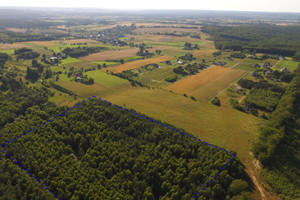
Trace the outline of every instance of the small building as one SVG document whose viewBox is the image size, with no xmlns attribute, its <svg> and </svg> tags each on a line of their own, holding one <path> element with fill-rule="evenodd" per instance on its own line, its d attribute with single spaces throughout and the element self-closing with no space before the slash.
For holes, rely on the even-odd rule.
<svg viewBox="0 0 300 200">
<path fill-rule="evenodd" d="M 266 71 L 266 74 L 272 74 L 273 72 L 273 70 L 269 69 Z"/>
<path fill-rule="evenodd" d="M 178 65 L 179 64 L 182 64 L 183 62 L 179 60 L 177 60 Z"/>
<path fill-rule="evenodd" d="M 255 77 L 259 76 L 258 75 L 258 74 L 255 70 L 254 73 L 253 71 L 251 75 Z"/>
<path fill-rule="evenodd" d="M 285 67 L 280 70 L 282 72 L 287 72 L 287 68 Z"/>
<path fill-rule="evenodd" d="M 264 68 L 268 68 L 272 66 L 271 65 L 269 62 L 265 62 L 263 66 Z"/>
<path fill-rule="evenodd" d="M 255 64 L 254 66 L 255 68 L 259 68 L 262 67 L 258 64 Z"/>
<path fill-rule="evenodd" d="M 244 90 L 240 87 L 236 87 L 236 91 L 242 91 Z"/>
<path fill-rule="evenodd" d="M 58 59 L 58 57 L 50 57 L 50 60 L 54 60 Z"/>
<path fill-rule="evenodd" d="M 74 78 L 77 79 L 81 79 L 82 77 L 82 73 L 76 73 L 75 75 L 74 73 Z"/>
</svg>

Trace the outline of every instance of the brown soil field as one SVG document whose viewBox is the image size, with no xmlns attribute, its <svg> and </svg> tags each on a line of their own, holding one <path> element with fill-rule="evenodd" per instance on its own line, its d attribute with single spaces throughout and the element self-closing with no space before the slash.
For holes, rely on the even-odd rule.
<svg viewBox="0 0 300 200">
<path fill-rule="evenodd" d="M 121 73 L 123 71 L 129 70 L 141 67 L 141 66 L 149 64 L 154 63 L 164 62 L 165 61 L 174 59 L 174 57 L 165 55 L 163 56 L 152 58 L 141 60 L 139 60 L 123 64 L 115 66 L 110 68 L 102 69 L 100 70 L 104 71 L 108 70 L 114 73 Z"/>
<path fill-rule="evenodd" d="M 181 26 L 190 27 L 194 27 L 198 25 L 179 24 L 173 25 L 175 24 L 162 23 L 156 22 L 158 23 L 136 23 L 136 27 L 143 26 L 147 27 L 158 26 Z"/>
<path fill-rule="evenodd" d="M 138 51 L 138 48 L 130 48 L 132 49 L 117 50 L 109 51 L 105 51 L 93 54 L 88 55 L 88 56 L 83 57 L 79 58 L 86 61 L 97 61 L 112 60 L 126 57 L 135 56 Z"/>
<path fill-rule="evenodd" d="M 127 35 L 128 38 L 133 37 L 134 37 L 133 43 L 134 42 L 144 42 L 146 40 L 157 42 L 194 42 L 199 41 L 198 39 L 187 37 L 170 36 L 162 35 Z"/>
<path fill-rule="evenodd" d="M 76 43 L 74 44 L 79 43 L 88 43 L 86 44 L 95 43 L 96 42 L 97 44 L 97 41 L 89 39 L 75 39 L 71 40 L 65 40 L 61 42 L 68 44 L 71 44 Z"/>
<path fill-rule="evenodd" d="M 20 42 L 21 43 L 6 44 L 4 44 L 0 43 L 0 50 L 5 50 L 18 48 L 27 47 L 29 48 L 32 47 L 31 45 L 22 43 Z"/>
<path fill-rule="evenodd" d="M 55 40 L 51 41 L 35 41 L 23 42 L 26 43 L 36 45 L 42 45 L 40 46 L 50 47 L 57 46 L 59 45 L 59 41 Z"/>
<path fill-rule="evenodd" d="M 172 32 L 174 31 L 181 32 L 200 32 L 200 29 L 193 29 L 177 28 L 137 28 L 134 32 L 143 34 L 147 33 L 149 34 L 161 32 L 160 33 Z"/>
<path fill-rule="evenodd" d="M 140 50 L 137 48 L 133 48 L 129 49 L 117 50 L 105 51 L 93 54 L 87 56 L 79 58 L 86 61 L 101 61 L 118 59 L 127 57 L 136 56 L 136 53 Z M 155 47 L 148 49 L 150 52 L 153 52 L 158 49 L 160 50 L 164 50 L 171 49 L 174 47 L 166 46 L 155 46 Z"/>
<path fill-rule="evenodd" d="M 8 30 L 14 32 L 20 33 L 24 33 L 28 30 L 25 28 L 5 28 Z"/>
<path fill-rule="evenodd" d="M 183 94 L 185 93 L 189 96 L 195 96 L 197 100 L 207 101 L 209 100 L 224 89 L 229 85 L 240 77 L 246 72 L 241 70 L 233 69 L 226 68 L 218 66 L 214 66 L 203 71 L 196 75 L 191 76 L 177 82 L 167 87 L 167 89 Z"/>
<path fill-rule="evenodd" d="M 217 52 L 217 50 L 215 49 L 205 49 L 207 48 L 202 49 L 200 45 L 200 50 L 196 50 L 193 52 L 193 56 L 197 58 L 201 57 L 202 59 L 202 57 L 212 55 L 212 53 Z"/>
</svg>

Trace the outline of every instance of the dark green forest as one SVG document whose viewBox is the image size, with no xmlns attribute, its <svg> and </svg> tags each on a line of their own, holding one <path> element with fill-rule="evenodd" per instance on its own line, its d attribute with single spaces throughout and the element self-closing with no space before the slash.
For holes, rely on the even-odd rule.
<svg viewBox="0 0 300 200">
<path fill-rule="evenodd" d="M 279 193 L 281 198 L 289 200 L 300 199 L 300 172 L 299 168 L 300 164 L 300 147 L 299 149 L 300 143 L 300 64 L 294 72 L 295 76 L 286 90 L 278 104 L 276 110 L 271 115 L 264 125 L 260 134 L 259 141 L 255 144 L 253 148 L 255 156 L 261 161 L 265 168 L 262 173 L 264 177 L 277 193 Z"/>
<path fill-rule="evenodd" d="M 203 27 L 203 32 L 209 33 L 212 37 L 215 43 L 216 48 L 221 50 L 228 49 L 239 51 L 247 49 L 253 52 L 261 53 L 280 54 L 284 56 L 295 56 L 299 59 L 298 55 L 300 52 L 300 26 L 282 26 L 268 25 L 261 25 L 225 26 L 207 26 Z"/>
<path fill-rule="evenodd" d="M 216 175 L 197 199 L 249 199 L 248 186 L 242 164 L 236 157 L 217 175 L 218 171 L 232 158 L 230 154 L 194 140 L 184 135 L 147 120 L 129 112 L 99 100 L 92 99 L 85 102 L 68 112 L 15 141 L 5 145 L 4 149 L 15 159 L 62 200 L 125 199 L 179 199 L 191 199 Z M 1 144 L 19 136 L 68 109 L 67 107 L 58 107 L 47 101 L 47 89 L 42 90 L 23 88 L 16 92 L 7 91 L 0 93 L 2 110 L 6 112 L 8 117 L 3 117 L 0 133 Z M 0 199 L 21 199 L 32 200 L 54 198 L 50 193 L 24 171 L 11 161 L 9 157 L 3 154 L 0 163 L 1 178 L 0 191 Z"/>
</svg>

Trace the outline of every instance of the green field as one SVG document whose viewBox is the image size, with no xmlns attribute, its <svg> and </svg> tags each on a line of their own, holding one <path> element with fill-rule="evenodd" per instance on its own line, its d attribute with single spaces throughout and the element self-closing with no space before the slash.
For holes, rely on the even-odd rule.
<svg viewBox="0 0 300 200">
<path fill-rule="evenodd" d="M 120 64 L 120 62 L 113 62 L 99 61 L 95 61 L 91 63 L 100 64 L 101 66 L 105 63 L 107 67 L 112 67 Z"/>
<path fill-rule="evenodd" d="M 14 50 L 16 49 L 7 49 L 9 50 L 4 50 L 0 51 L 2 53 L 6 53 L 10 55 L 14 54 Z"/>
<path fill-rule="evenodd" d="M 64 65 L 77 62 L 81 62 L 83 60 L 76 58 L 69 57 L 65 59 L 62 59 L 61 61 L 61 65 Z"/>
<path fill-rule="evenodd" d="M 114 87 L 119 85 L 128 83 L 129 82 L 125 80 L 112 75 L 106 74 L 106 73 L 99 70 L 95 70 L 97 71 L 91 71 L 83 73 L 88 76 L 93 78 L 95 82 L 107 87 Z"/>
<path fill-rule="evenodd" d="M 284 60 L 280 62 L 275 68 L 277 69 L 281 69 L 285 67 L 289 70 L 293 71 L 294 70 L 295 70 L 298 64 L 298 62 L 294 61 Z"/>
</svg>

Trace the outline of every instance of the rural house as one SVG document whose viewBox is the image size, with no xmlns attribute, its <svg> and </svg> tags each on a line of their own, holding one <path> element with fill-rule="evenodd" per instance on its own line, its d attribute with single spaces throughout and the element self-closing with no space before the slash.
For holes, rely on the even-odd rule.
<svg viewBox="0 0 300 200">
<path fill-rule="evenodd" d="M 280 70 L 282 72 L 287 72 L 287 68 L 285 67 Z"/>
<path fill-rule="evenodd" d="M 74 78 L 77 79 L 81 79 L 82 77 L 82 73 L 76 73 L 75 75 L 74 73 Z"/>
</svg>

